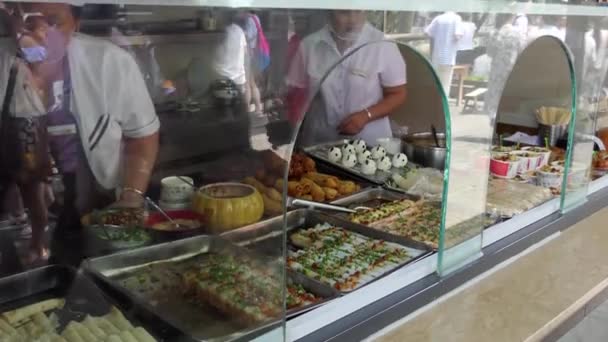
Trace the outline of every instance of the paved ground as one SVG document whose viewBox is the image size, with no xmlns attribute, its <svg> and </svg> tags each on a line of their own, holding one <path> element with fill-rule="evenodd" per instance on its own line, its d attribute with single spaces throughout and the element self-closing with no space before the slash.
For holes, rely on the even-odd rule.
<svg viewBox="0 0 608 342">
<path fill-rule="evenodd" d="M 608 301 L 599 306 L 589 314 L 574 328 L 560 339 L 558 342 L 604 342 L 608 341 L 608 325 L 606 324 L 608 321 Z"/>
</svg>

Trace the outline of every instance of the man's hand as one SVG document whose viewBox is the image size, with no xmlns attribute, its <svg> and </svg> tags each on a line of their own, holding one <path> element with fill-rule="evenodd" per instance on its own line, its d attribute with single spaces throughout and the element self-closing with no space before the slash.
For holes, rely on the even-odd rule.
<svg viewBox="0 0 608 342">
<path fill-rule="evenodd" d="M 348 135 L 355 135 L 361 132 L 370 120 L 366 111 L 360 111 L 350 115 L 341 122 L 338 127 L 338 132 Z"/>
<path fill-rule="evenodd" d="M 144 205 L 144 198 L 140 195 L 134 192 L 128 191 L 124 191 L 121 195 L 119 200 L 111 204 L 109 208 L 142 208 Z"/>
</svg>

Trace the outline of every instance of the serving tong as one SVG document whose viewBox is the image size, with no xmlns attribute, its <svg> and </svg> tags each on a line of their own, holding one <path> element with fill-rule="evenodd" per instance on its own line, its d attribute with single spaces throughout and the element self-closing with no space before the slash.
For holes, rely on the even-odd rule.
<svg viewBox="0 0 608 342">
<path fill-rule="evenodd" d="M 176 222 L 158 205 L 149 197 L 142 193 L 138 192 L 133 192 L 139 195 L 145 201 L 152 206 L 166 219 L 167 219 L 176 230 L 178 229 L 185 228 Z"/>
<path fill-rule="evenodd" d="M 306 200 L 289 197 L 287 199 L 287 206 L 296 207 L 304 207 L 318 209 L 330 210 L 339 212 L 352 213 L 356 213 L 371 210 L 371 208 L 363 206 L 359 206 L 352 208 L 347 208 L 335 205 L 317 202 Z"/>
</svg>

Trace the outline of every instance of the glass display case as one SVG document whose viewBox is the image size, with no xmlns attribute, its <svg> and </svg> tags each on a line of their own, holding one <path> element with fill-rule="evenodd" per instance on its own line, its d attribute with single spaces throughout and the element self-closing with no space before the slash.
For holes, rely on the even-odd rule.
<svg viewBox="0 0 608 342">
<path fill-rule="evenodd" d="M 60 3 L 0 2 L 0 146 L 2 213 L 0 228 L 0 341 L 5 335 L 32 340 L 60 336 L 68 340 L 123 339 L 176 341 L 277 340 L 315 339 L 314 334 L 349 316 L 364 322 L 367 310 L 407 287 L 436 285 L 484 256 L 487 247 L 554 213 L 566 212 L 585 202 L 590 190 L 598 191 L 605 185 L 607 132 L 605 83 L 608 36 L 604 21 L 608 9 L 589 1 L 551 2 L 462 1 L 398 2 L 298 1 L 288 4 L 272 0 L 101 1 Z"/>
</svg>

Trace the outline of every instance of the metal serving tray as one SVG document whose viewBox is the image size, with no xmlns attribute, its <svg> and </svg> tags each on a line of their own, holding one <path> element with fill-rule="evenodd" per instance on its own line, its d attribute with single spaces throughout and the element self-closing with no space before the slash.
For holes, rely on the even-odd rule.
<svg viewBox="0 0 608 342">
<path fill-rule="evenodd" d="M 246 339 L 258 334 L 277 322 L 272 322 L 253 328 L 247 329 L 234 319 L 227 317 L 211 306 L 203 306 L 199 303 L 195 305 L 182 296 L 176 295 L 175 288 L 165 289 L 165 296 L 145 292 L 136 293 L 121 284 L 121 279 L 146 272 L 150 266 L 159 265 L 170 265 L 177 268 L 181 264 L 194 261 L 196 257 L 212 252 L 237 255 L 252 253 L 218 237 L 198 236 L 192 238 L 181 240 L 93 259 L 85 261 L 84 267 L 96 277 L 118 291 L 151 310 L 161 319 L 169 323 L 198 341 L 226 341 Z M 335 290 L 296 274 L 290 275 L 289 281 L 300 284 L 315 295 L 323 297 L 325 302 L 334 298 L 339 294 Z M 313 308 L 323 303 L 316 303 L 309 306 L 288 311 L 287 316 L 293 316 Z M 269 259 L 268 267 L 272 267 L 273 262 Z M 281 267 L 278 262 L 274 266 Z"/>
<path fill-rule="evenodd" d="M 349 141 L 345 139 L 339 141 L 310 146 L 303 148 L 304 152 L 308 154 L 313 158 L 328 164 L 367 181 L 379 185 L 383 185 L 390 179 L 393 172 L 399 172 L 400 168 L 393 168 L 388 171 L 377 170 L 374 175 L 367 175 L 363 173 L 359 165 L 358 165 L 353 168 L 348 168 L 339 163 L 330 161 L 327 157 L 330 148 L 335 147 L 340 147 Z M 392 154 L 387 156 L 392 158 Z"/>
<path fill-rule="evenodd" d="M 386 241 L 400 246 L 397 247 L 404 248 L 412 258 L 397 267 L 366 283 L 360 284 L 357 289 L 385 276 L 402 267 L 430 254 L 430 250 L 423 244 L 421 249 L 412 247 L 410 242 L 403 244 L 403 240 L 396 236 L 360 225 L 357 225 L 334 216 L 327 215 L 317 211 L 306 209 L 299 209 L 286 214 L 286 225 L 287 235 L 300 228 L 307 228 L 316 226 L 318 224 L 327 223 L 362 235 L 371 238 Z M 261 253 L 273 256 L 276 252 L 276 247 L 282 243 L 283 239 L 282 227 L 284 222 L 282 216 L 272 219 L 226 233 L 222 236 L 240 245 Z M 296 249 L 296 247 L 289 243 L 288 237 L 288 248 Z M 348 293 L 353 291 L 340 291 L 343 293 Z"/>
<path fill-rule="evenodd" d="M 65 298 L 65 307 L 53 311 L 59 319 L 60 329 L 64 328 L 71 321 L 83 321 L 87 315 L 100 316 L 107 314 L 112 305 L 117 306 L 134 325 L 140 325 L 156 338 L 162 341 L 188 341 L 175 329 L 161 321 L 156 319 L 144 310 L 127 301 L 106 295 L 88 278 L 81 272 L 71 267 L 66 266 L 52 265 L 17 274 L 0 279 L 0 312 L 11 310 L 52 298 Z"/>
<path fill-rule="evenodd" d="M 341 181 L 351 181 L 355 183 L 360 186 L 360 190 L 357 191 L 347 196 L 339 198 L 328 203 L 334 203 L 339 200 L 343 198 L 347 197 L 365 190 L 371 187 L 375 186 L 375 184 L 370 182 L 355 175 L 351 172 L 344 171 L 343 169 L 338 169 L 333 166 L 323 162 L 316 164 L 317 172 L 338 177 Z"/>
<path fill-rule="evenodd" d="M 338 200 L 333 204 L 349 207 L 363 206 L 372 207 L 376 207 L 382 202 L 404 199 L 419 200 L 420 196 L 403 193 L 396 193 L 383 188 L 373 188 L 361 192 Z M 491 215 L 482 215 L 452 227 L 446 231 L 446 240 L 448 244 L 452 241 L 463 241 L 474 236 L 480 232 L 480 227 L 486 228 L 499 222 L 499 218 Z M 396 235 L 400 238 L 404 239 L 403 243 L 415 244 L 422 248 L 430 248 L 426 244 Z M 341 213 L 332 214 L 348 221 L 347 215 Z"/>
<path fill-rule="evenodd" d="M 4 238 L 8 238 L 12 240 L 16 238 L 26 225 L 26 224 L 17 225 L 12 223 L 8 220 L 0 220 L 0 235 Z"/>
<path fill-rule="evenodd" d="M 335 204 L 341 205 L 347 207 L 365 206 L 374 208 L 379 206 L 381 202 L 385 202 L 405 199 L 409 199 L 415 201 L 419 200 L 421 196 L 409 195 L 405 193 L 399 193 L 381 188 L 375 188 L 373 189 L 369 189 L 337 201 Z M 434 248 L 422 242 L 414 240 L 410 238 L 382 231 L 378 229 L 368 227 L 366 228 L 371 230 L 381 232 L 390 236 L 394 242 L 420 249 L 429 249 L 433 250 Z M 350 222 L 347 215 L 340 213 L 336 213 L 332 215 L 339 217 L 344 220 Z M 366 226 L 354 223 L 350 223 L 354 225 L 366 227 Z"/>
</svg>

